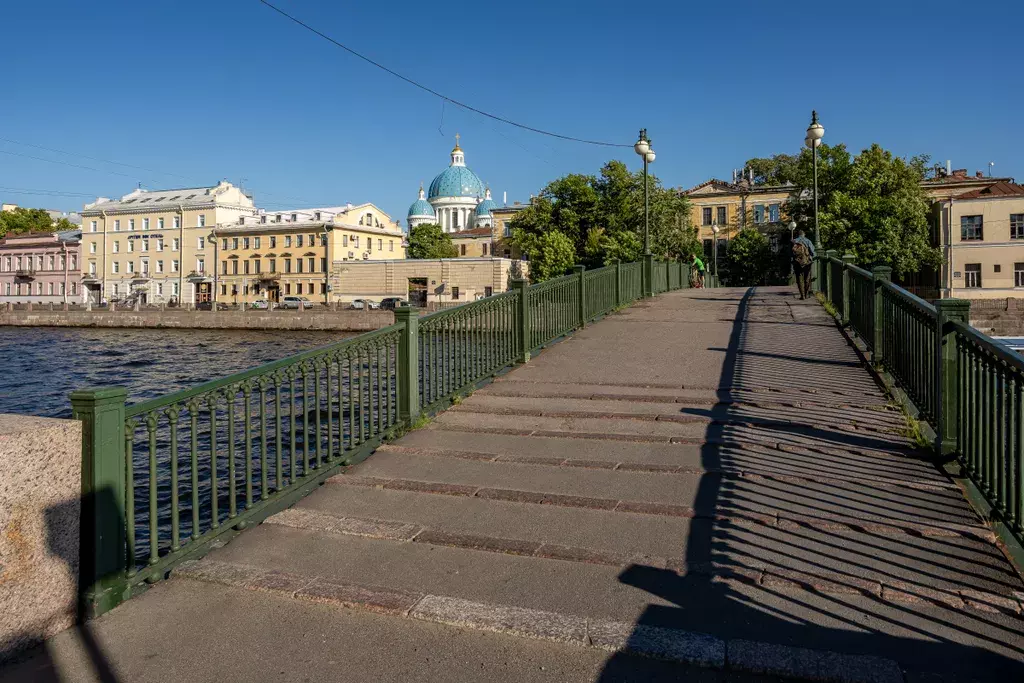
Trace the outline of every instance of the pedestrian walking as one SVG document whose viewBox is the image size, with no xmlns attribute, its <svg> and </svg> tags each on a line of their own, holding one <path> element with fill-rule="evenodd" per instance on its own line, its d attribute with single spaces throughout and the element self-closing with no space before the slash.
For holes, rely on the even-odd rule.
<svg viewBox="0 0 1024 683">
<path fill-rule="evenodd" d="M 791 245 L 793 265 L 800 297 L 802 301 L 810 296 L 810 289 L 811 269 L 816 254 L 814 246 L 806 236 L 804 230 L 799 230 Z"/>
</svg>

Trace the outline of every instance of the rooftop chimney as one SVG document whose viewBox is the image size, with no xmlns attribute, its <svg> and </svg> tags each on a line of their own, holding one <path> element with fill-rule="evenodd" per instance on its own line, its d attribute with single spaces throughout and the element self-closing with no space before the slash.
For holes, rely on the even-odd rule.
<svg viewBox="0 0 1024 683">
<path fill-rule="evenodd" d="M 977 170 L 976 173 L 976 178 L 983 178 L 984 176 L 983 172 L 981 170 Z"/>
<path fill-rule="evenodd" d="M 947 160 L 946 163 L 946 175 L 948 176 L 952 174 L 951 160 Z"/>
<path fill-rule="evenodd" d="M 967 169 L 955 169 L 952 171 L 952 175 L 954 178 L 967 179 Z"/>
</svg>

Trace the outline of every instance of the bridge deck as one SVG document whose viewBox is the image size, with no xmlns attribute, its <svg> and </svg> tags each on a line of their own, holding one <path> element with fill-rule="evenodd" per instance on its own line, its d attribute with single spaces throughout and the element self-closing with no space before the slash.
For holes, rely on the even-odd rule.
<svg viewBox="0 0 1024 683">
<path fill-rule="evenodd" d="M 354 606 L 394 614 L 389 623 L 423 621 L 569 642 L 553 661 L 577 663 L 569 671 L 515 669 L 542 656 L 500 648 L 551 647 L 501 634 L 492 651 L 508 658 L 510 680 L 616 680 L 677 675 L 622 650 L 741 671 L 840 681 L 1024 680 L 1024 623 L 1020 615 L 1024 586 L 955 485 L 907 441 L 904 424 L 821 308 L 777 289 L 675 292 L 635 306 L 582 330 L 325 485 L 297 505 L 238 537 L 163 586 L 98 620 L 102 629 L 177 591 L 207 591 L 199 581 L 233 584 L 240 605 L 259 588 L 311 610 L 310 601 Z M 713 680 L 752 680 L 742 673 L 726 673 Z M 466 630 L 451 630 L 451 642 L 465 643 Z M 599 653 L 583 664 L 575 653 Z M 465 673 L 452 663 L 453 680 Z"/>
</svg>

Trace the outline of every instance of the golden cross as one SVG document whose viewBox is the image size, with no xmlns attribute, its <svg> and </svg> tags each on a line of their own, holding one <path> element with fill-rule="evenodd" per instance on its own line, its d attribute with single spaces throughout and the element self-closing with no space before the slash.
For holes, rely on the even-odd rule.
<svg viewBox="0 0 1024 683">
<path fill-rule="evenodd" d="M 455 134 L 456 140 L 456 146 L 460 145 L 459 144 L 460 135 L 457 133 Z"/>
</svg>

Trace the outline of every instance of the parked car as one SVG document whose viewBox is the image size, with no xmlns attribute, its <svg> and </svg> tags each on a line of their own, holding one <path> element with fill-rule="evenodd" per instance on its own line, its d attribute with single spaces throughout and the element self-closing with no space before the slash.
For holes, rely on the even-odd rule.
<svg viewBox="0 0 1024 683">
<path fill-rule="evenodd" d="M 251 302 L 251 309 L 258 310 L 271 310 L 274 306 L 271 302 L 265 299 L 259 299 Z"/>
<path fill-rule="evenodd" d="M 386 310 L 393 310 L 404 305 L 408 305 L 407 301 L 399 297 L 386 297 L 380 303 L 380 308 Z"/>
<path fill-rule="evenodd" d="M 209 301 L 204 302 L 196 303 L 196 309 L 206 311 L 213 310 L 213 302 Z M 227 304 L 220 302 L 216 302 L 216 310 L 227 310 L 230 308 Z"/>
<path fill-rule="evenodd" d="M 299 309 L 300 305 L 300 301 L 303 308 L 308 308 L 312 307 L 312 303 L 308 298 L 299 296 L 285 296 L 279 305 L 279 308 L 284 309 Z"/>
<path fill-rule="evenodd" d="M 381 304 L 377 302 L 365 299 L 357 299 L 352 302 L 351 307 L 352 309 L 361 310 L 365 309 L 374 310 L 381 308 Z"/>
</svg>

